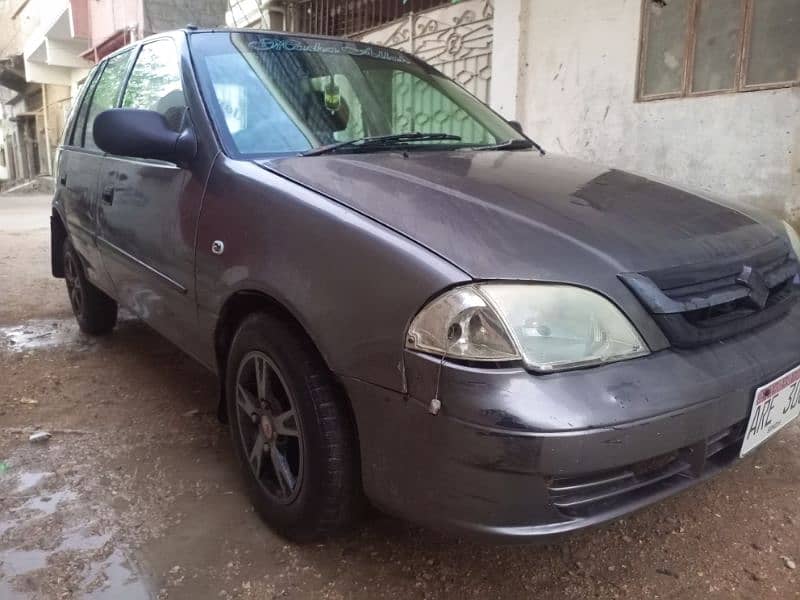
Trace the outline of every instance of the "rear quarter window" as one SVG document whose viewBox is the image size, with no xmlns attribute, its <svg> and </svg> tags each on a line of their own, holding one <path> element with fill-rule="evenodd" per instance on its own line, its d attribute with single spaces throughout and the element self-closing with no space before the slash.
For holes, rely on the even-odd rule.
<svg viewBox="0 0 800 600">
<path fill-rule="evenodd" d="M 70 109 L 63 132 L 61 141 L 61 145 L 69 145 L 73 144 L 74 132 L 82 107 L 88 94 L 87 91 L 91 86 L 93 80 L 98 72 L 95 66 L 88 74 L 81 84 L 76 93 L 74 101 Z"/>
<path fill-rule="evenodd" d="M 74 125 L 67 139 L 67 144 L 73 146 L 83 147 L 83 136 L 90 102 L 96 86 L 99 72 L 102 70 L 102 66 L 98 66 L 93 71 L 93 77 L 87 79 L 82 95 L 80 96 Z"/>
</svg>

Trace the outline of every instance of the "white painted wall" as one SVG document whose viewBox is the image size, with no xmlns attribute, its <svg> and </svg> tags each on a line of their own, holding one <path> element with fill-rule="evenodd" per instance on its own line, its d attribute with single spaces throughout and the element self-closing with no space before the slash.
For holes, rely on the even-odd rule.
<svg viewBox="0 0 800 600">
<path fill-rule="evenodd" d="M 800 88 L 634 103 L 641 8 L 640 0 L 495 0 L 495 44 L 492 104 L 507 117 L 520 120 L 528 133 L 550 150 L 663 178 L 726 197 L 749 201 L 766 209 L 800 219 Z M 514 62 L 507 57 L 500 59 L 498 52 L 508 55 L 515 35 L 525 42 L 519 44 L 518 79 L 513 86 L 507 82 L 511 72 L 500 71 Z M 508 11 L 504 19 L 498 15 L 504 8 Z"/>
</svg>

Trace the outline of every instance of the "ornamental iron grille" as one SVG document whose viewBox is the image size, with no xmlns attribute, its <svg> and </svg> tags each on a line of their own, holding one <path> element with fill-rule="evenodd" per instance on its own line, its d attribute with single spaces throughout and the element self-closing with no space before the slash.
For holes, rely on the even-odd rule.
<svg viewBox="0 0 800 600">
<path fill-rule="evenodd" d="M 493 3 L 489 0 L 473 0 L 421 14 L 412 14 L 392 28 L 386 28 L 361 36 L 363 40 L 406 51 L 433 65 L 444 74 L 453 79 L 482 101 L 488 102 L 492 70 L 491 57 L 493 38 Z M 478 143 L 490 143 L 494 140 L 485 139 L 485 133 L 464 110 L 459 109 L 438 92 L 420 80 L 398 71 L 393 78 L 393 110 L 395 131 L 417 131 L 435 133 L 439 132 L 460 135 L 465 142 Z"/>
<path fill-rule="evenodd" d="M 411 13 L 416 13 L 452 3 L 454 0 L 288 0 L 286 4 L 289 30 L 306 33 L 343 37 L 356 35 L 382 26 L 404 17 Z"/>
</svg>

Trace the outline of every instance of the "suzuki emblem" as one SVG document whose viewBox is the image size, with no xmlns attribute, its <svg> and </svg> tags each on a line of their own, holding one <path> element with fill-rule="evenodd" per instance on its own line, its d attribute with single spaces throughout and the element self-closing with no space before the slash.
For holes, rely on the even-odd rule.
<svg viewBox="0 0 800 600">
<path fill-rule="evenodd" d="M 770 290 L 766 282 L 760 272 L 749 266 L 744 266 L 741 272 L 737 277 L 736 282 L 750 288 L 749 299 L 754 306 L 760 310 L 765 308 L 770 294 Z"/>
</svg>

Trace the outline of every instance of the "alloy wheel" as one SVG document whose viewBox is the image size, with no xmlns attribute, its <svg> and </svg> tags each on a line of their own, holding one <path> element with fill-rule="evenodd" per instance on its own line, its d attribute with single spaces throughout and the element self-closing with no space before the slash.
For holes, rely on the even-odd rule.
<svg viewBox="0 0 800 600">
<path fill-rule="evenodd" d="M 71 251 L 65 258 L 64 265 L 64 272 L 68 294 L 74 313 L 79 316 L 83 313 L 84 297 L 82 282 L 79 273 L 79 268 Z"/>
<path fill-rule="evenodd" d="M 299 491 L 303 466 L 303 442 L 294 398 L 285 383 L 284 377 L 273 361 L 264 352 L 252 351 L 245 355 L 241 361 L 236 375 L 236 416 L 241 444 L 253 475 L 265 492 L 277 502 L 288 504 L 295 499 Z"/>
</svg>

